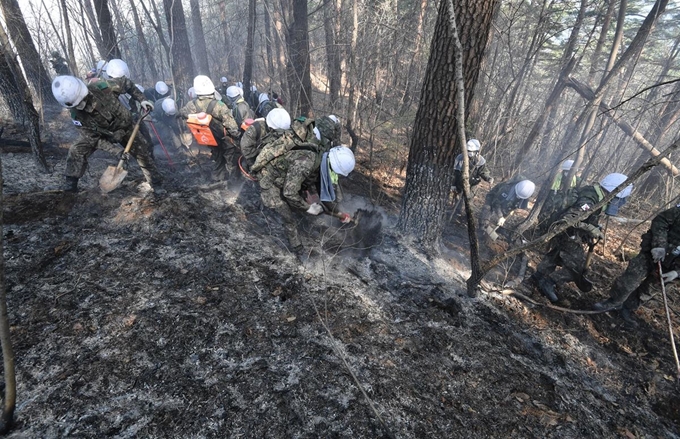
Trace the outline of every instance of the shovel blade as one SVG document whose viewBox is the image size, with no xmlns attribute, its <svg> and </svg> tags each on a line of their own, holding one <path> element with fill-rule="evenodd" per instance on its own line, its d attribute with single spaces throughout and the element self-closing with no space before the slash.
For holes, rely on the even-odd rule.
<svg viewBox="0 0 680 439">
<path fill-rule="evenodd" d="M 102 192 L 106 193 L 110 192 L 115 189 L 120 185 L 127 175 L 127 171 L 120 167 L 116 166 L 108 166 L 99 181 Z"/>
</svg>

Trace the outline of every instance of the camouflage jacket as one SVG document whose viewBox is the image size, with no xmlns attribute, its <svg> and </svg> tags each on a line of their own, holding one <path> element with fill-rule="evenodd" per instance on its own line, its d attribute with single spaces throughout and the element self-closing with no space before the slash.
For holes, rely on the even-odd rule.
<svg viewBox="0 0 680 439">
<path fill-rule="evenodd" d="M 147 100 L 146 96 L 142 93 L 130 79 L 126 77 L 120 77 L 122 78 L 109 79 L 105 81 L 112 93 L 116 94 L 118 96 L 125 94 L 130 95 L 132 99 L 140 103 L 143 101 Z"/>
<path fill-rule="evenodd" d="M 306 180 L 319 172 L 319 165 L 314 152 L 305 150 L 294 150 L 286 153 L 269 162 L 264 168 L 261 173 L 261 179 L 267 179 L 277 187 L 282 188 L 282 193 L 287 202 L 294 208 L 303 210 L 307 210 L 309 206 L 305 199 L 301 196 L 300 192 Z"/>
<path fill-rule="evenodd" d="M 680 207 L 675 206 L 660 213 L 652 220 L 651 227 L 645 235 L 651 235 L 647 239 L 651 241 L 651 248 L 661 247 L 666 249 L 667 253 L 671 253 L 680 243 Z M 645 238 L 643 237 L 643 243 Z"/>
<path fill-rule="evenodd" d="M 264 119 L 258 119 L 246 130 L 240 140 L 240 148 L 243 156 L 252 164 L 257 156 L 260 150 L 261 143 L 269 131 L 269 129 Z"/>
<path fill-rule="evenodd" d="M 491 174 L 486 165 L 486 160 L 480 155 L 474 158 L 469 160 L 469 178 L 471 187 L 478 185 L 482 179 L 488 182 L 491 180 Z M 462 153 L 456 157 L 454 164 L 454 186 L 458 192 L 462 192 L 463 188 L 462 171 L 463 164 L 464 162 Z"/>
<path fill-rule="evenodd" d="M 517 178 L 506 182 L 500 183 L 492 188 L 488 193 L 484 202 L 489 205 L 494 214 L 505 217 L 511 212 L 522 207 L 525 202 L 526 201 L 517 197 L 515 191 L 515 185 L 520 182 L 523 178 Z"/>
<path fill-rule="evenodd" d="M 240 131 L 227 105 L 220 101 L 218 101 L 212 110 L 211 116 L 219 121 L 224 127 L 232 138 L 236 138 L 240 135 Z M 179 114 L 182 118 L 187 119 L 189 115 L 206 111 L 211 102 L 215 100 L 213 96 L 201 96 L 189 102 L 179 110 Z"/>
<path fill-rule="evenodd" d="M 566 230 L 566 233 L 571 236 L 578 236 L 585 242 L 590 240 L 591 231 L 598 226 L 599 218 L 602 212 L 602 208 L 598 209 L 597 211 L 592 211 L 593 206 L 600 202 L 607 193 L 596 183 L 593 185 L 583 187 L 578 190 L 578 197 L 574 203 L 564 211 L 560 218 L 561 220 L 570 221 L 585 212 L 592 212 L 588 217 Z"/>
<path fill-rule="evenodd" d="M 89 94 L 85 97 L 86 105 L 82 110 L 71 108 L 70 113 L 74 124 L 82 130 L 83 135 L 93 138 L 104 137 L 109 139 L 114 137 L 114 132 L 122 130 L 129 133 L 133 128 L 132 114 L 119 101 L 116 93 L 109 88 L 107 82 L 103 81 L 99 81 L 88 85 Z"/>
</svg>

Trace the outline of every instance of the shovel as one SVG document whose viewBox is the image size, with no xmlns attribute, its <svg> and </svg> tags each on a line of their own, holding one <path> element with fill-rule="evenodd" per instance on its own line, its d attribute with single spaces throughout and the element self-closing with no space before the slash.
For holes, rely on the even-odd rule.
<svg viewBox="0 0 680 439">
<path fill-rule="evenodd" d="M 118 187 L 125 178 L 128 173 L 123 167 L 125 159 L 121 158 L 117 166 L 108 166 L 108 167 L 100 178 L 100 189 L 105 193 L 110 192 Z M 134 140 L 139 131 L 141 123 L 146 116 L 146 113 L 137 121 L 130 137 L 124 150 L 122 157 L 125 157 L 129 152 L 132 146 Z"/>
</svg>

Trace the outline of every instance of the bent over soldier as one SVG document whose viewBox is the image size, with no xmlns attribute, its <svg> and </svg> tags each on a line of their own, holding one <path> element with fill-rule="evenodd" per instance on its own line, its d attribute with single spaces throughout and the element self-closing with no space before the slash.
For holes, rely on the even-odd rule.
<svg viewBox="0 0 680 439">
<path fill-rule="evenodd" d="M 64 107 L 69 108 L 73 122 L 80 130 L 80 138 L 69 149 L 66 164 L 64 190 L 75 192 L 80 178 L 84 175 L 87 165 L 87 159 L 97 148 L 108 152 L 120 159 L 125 149 L 119 144 L 126 144 L 133 132 L 133 123 L 132 114 L 121 103 L 105 82 L 101 81 L 87 85 L 81 80 L 72 76 L 58 76 L 53 80 L 52 91 L 55 98 Z M 151 147 L 143 136 L 135 136 L 130 153 L 137 161 L 151 189 L 159 189 L 163 178 L 157 169 L 150 151 Z"/>
<path fill-rule="evenodd" d="M 609 292 L 610 298 L 593 306 L 597 310 L 620 310 L 621 317 L 632 326 L 638 326 L 632 314 L 639 307 L 641 295 L 648 294 L 651 283 L 660 279 L 656 278 L 658 262 L 662 262 L 662 269 L 667 272 L 663 274 L 663 282 L 667 283 L 678 278 L 678 272 L 680 265 L 680 217 L 680 205 L 677 206 L 659 213 L 652 221 L 651 227 L 642 237 L 640 252 L 629 263 L 623 274 L 616 279 Z"/>
</svg>

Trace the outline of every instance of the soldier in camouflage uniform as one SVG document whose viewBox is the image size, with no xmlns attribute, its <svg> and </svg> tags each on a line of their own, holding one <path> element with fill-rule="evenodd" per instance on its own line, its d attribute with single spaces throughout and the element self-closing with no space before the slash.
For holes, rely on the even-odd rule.
<svg viewBox="0 0 680 439">
<path fill-rule="evenodd" d="M 494 180 L 491 175 L 490 171 L 487 167 L 485 158 L 479 154 L 480 148 L 480 142 L 476 139 L 470 139 L 467 143 L 466 147 L 469 160 L 469 183 L 471 188 L 479 184 L 483 180 L 493 185 Z M 456 158 L 454 164 L 454 196 L 463 192 L 463 188 L 462 169 L 464 161 L 463 155 L 459 154 Z"/>
<path fill-rule="evenodd" d="M 70 109 L 73 122 L 80 130 L 80 139 L 70 147 L 66 162 L 66 183 L 65 190 L 76 191 L 78 182 L 86 170 L 88 157 L 98 148 L 121 158 L 124 148 L 119 144 L 126 144 L 132 133 L 134 124 L 130 111 L 123 107 L 116 95 L 109 87 L 106 82 L 102 81 L 87 85 L 79 79 L 71 76 L 59 76 L 52 82 L 52 90 L 55 97 L 62 106 Z M 163 179 L 156 167 L 153 158 L 150 154 L 150 146 L 142 136 L 136 136 L 131 148 L 130 153 L 138 162 L 148 184 L 154 189 L 158 189 Z"/>
<path fill-rule="evenodd" d="M 243 134 L 240 140 L 240 147 L 241 153 L 244 159 L 243 165 L 248 169 L 253 165 L 257 156 L 260 151 L 260 147 L 262 142 L 270 131 L 270 129 L 264 118 L 258 118 L 249 126 Z"/>
<path fill-rule="evenodd" d="M 209 113 L 215 121 L 219 122 L 219 129 L 213 129 L 213 124 L 210 128 L 218 143 L 216 147 L 211 148 L 212 158 L 214 162 L 213 177 L 215 181 L 229 180 L 238 176 L 238 160 L 240 153 L 234 141 L 239 138 L 240 132 L 230 110 L 224 102 L 215 99 L 215 87 L 208 76 L 200 75 L 194 79 L 194 88 L 197 98 L 189 102 L 178 112 L 182 118 L 186 119 L 192 114 L 208 112 L 209 107 L 213 107 Z"/>
<path fill-rule="evenodd" d="M 516 209 L 525 209 L 529 199 L 533 194 L 535 187 L 534 183 L 521 177 L 519 177 L 494 186 L 487 194 L 482 212 L 480 218 L 480 230 L 486 233 L 491 240 L 497 239 L 496 230 L 504 225 L 506 218 L 512 214 Z"/>
<path fill-rule="evenodd" d="M 616 279 L 609 292 L 610 298 L 593 306 L 597 310 L 620 310 L 621 316 L 630 324 L 636 327 L 637 323 L 633 317 L 633 314 L 640 304 L 640 295 L 648 294 L 651 283 L 661 281 L 657 276 L 658 270 L 658 262 L 662 261 L 662 269 L 667 272 L 662 275 L 665 284 L 678 278 L 678 270 L 680 266 L 680 248 L 680 205 L 659 213 L 653 220 L 650 229 L 642 236 L 641 249 L 637 256 L 631 259 L 624 273 Z"/>
<path fill-rule="evenodd" d="M 297 230 L 297 222 L 291 208 L 303 210 L 312 215 L 319 215 L 325 209 L 321 204 L 324 197 L 308 200 L 302 196 L 303 186 L 309 186 L 311 181 L 323 179 L 328 182 L 333 181 L 333 172 L 345 176 L 354 169 L 354 156 L 347 147 L 336 147 L 337 151 L 321 154 L 319 150 L 307 147 L 305 143 L 295 144 L 293 133 L 289 131 L 291 122 L 288 113 L 282 109 L 275 109 L 269 113 L 266 121 L 271 133 L 278 133 L 278 137 L 271 135 L 267 137 L 251 169 L 257 176 L 261 191 L 262 202 L 267 207 L 275 210 L 281 215 L 291 250 L 300 256 L 303 249 Z M 348 214 L 343 214 L 342 222 L 349 222 L 350 218 Z M 332 194 L 330 202 L 336 202 L 334 189 Z M 334 183 L 338 183 L 336 175 Z M 267 138 L 272 139 L 268 144 Z"/>
<path fill-rule="evenodd" d="M 241 90 L 235 86 L 231 86 L 227 88 L 226 95 L 229 102 L 228 106 L 232 109 L 232 115 L 239 129 L 243 132 L 242 127 L 243 122 L 247 119 L 253 119 L 255 116 L 248 103 L 241 94 Z"/>
<path fill-rule="evenodd" d="M 592 284 L 585 276 L 587 272 L 585 265 L 587 255 L 584 249 L 584 244 L 588 244 L 590 250 L 603 236 L 598 224 L 602 209 L 592 212 L 588 217 L 551 239 L 549 243 L 549 251 L 537 267 L 532 279 L 539 289 L 552 303 L 559 300 L 556 291 L 556 285 L 573 281 L 582 292 L 589 292 L 592 288 Z M 578 197 L 576 202 L 566 210 L 556 224 L 569 221 L 585 212 L 591 211 L 593 206 L 600 202 L 604 197 L 628 178 L 622 174 L 609 174 L 598 183 L 581 188 L 578 192 Z M 616 195 L 624 198 L 628 196 L 632 190 L 632 185 Z M 564 268 L 556 273 L 555 271 L 558 265 Z"/>
</svg>

